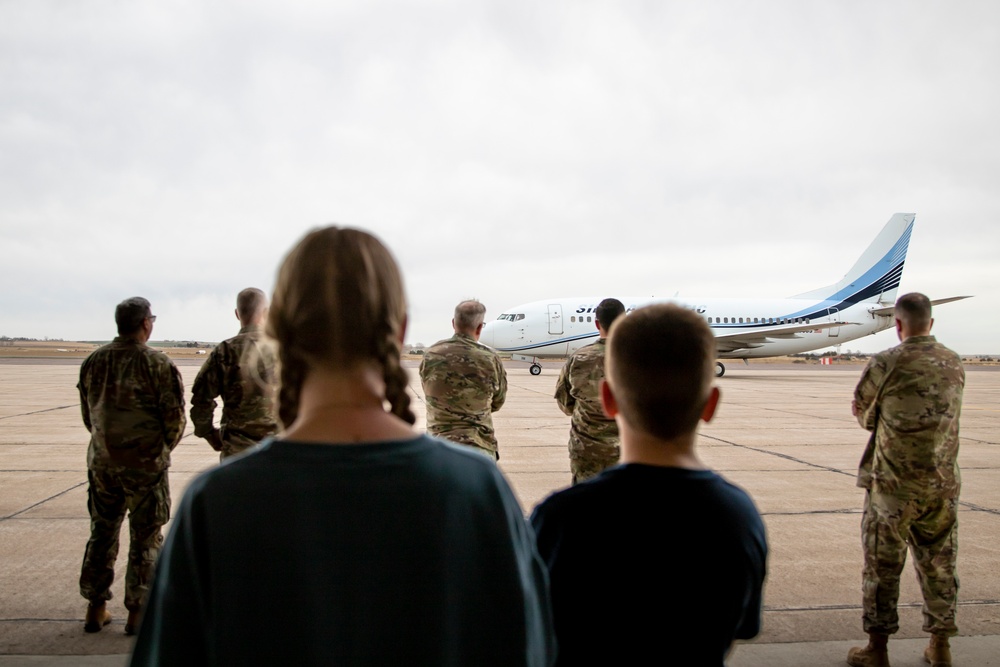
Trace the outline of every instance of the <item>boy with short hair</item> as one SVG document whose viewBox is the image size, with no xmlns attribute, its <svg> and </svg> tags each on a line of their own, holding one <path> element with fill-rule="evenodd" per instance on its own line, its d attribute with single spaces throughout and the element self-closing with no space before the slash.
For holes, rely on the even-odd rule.
<svg viewBox="0 0 1000 667">
<path fill-rule="evenodd" d="M 699 422 L 712 420 L 721 392 L 714 384 L 715 339 L 705 321 L 692 311 L 670 304 L 659 304 L 640 309 L 616 322 L 610 333 L 601 399 L 607 413 L 616 419 L 621 436 L 622 465 L 607 470 L 591 480 L 556 493 L 537 506 L 530 519 L 537 533 L 538 549 L 549 570 L 555 626 L 559 649 L 557 665 L 661 663 L 722 666 L 734 639 L 749 639 L 759 634 L 767 549 L 764 525 L 749 495 L 704 466 L 695 450 Z"/>
</svg>

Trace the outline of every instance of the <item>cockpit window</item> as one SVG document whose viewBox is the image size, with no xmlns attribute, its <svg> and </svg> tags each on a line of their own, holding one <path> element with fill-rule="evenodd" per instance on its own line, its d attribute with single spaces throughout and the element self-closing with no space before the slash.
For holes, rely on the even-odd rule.
<svg viewBox="0 0 1000 667">
<path fill-rule="evenodd" d="M 525 314 L 517 314 L 515 315 L 514 316 L 514 321 L 518 321 L 523 319 L 525 318 Z"/>
<path fill-rule="evenodd" d="M 496 319 L 498 320 L 514 322 L 525 318 L 525 314 L 502 314 Z"/>
</svg>

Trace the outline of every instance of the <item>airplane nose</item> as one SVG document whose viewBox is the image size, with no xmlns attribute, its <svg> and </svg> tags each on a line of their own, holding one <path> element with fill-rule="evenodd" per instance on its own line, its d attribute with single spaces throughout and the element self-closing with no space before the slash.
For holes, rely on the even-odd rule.
<svg viewBox="0 0 1000 667">
<path fill-rule="evenodd" d="M 495 329 L 495 322 L 489 322 L 485 324 L 480 337 L 479 342 L 490 347 L 494 347 Z"/>
</svg>

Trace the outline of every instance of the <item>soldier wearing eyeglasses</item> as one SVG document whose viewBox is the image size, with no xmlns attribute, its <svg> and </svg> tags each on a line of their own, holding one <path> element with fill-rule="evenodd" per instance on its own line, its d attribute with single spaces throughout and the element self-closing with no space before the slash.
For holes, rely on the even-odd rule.
<svg viewBox="0 0 1000 667">
<path fill-rule="evenodd" d="M 86 632 L 98 632 L 112 620 L 105 603 L 110 599 L 121 524 L 128 513 L 130 538 L 125 584 L 126 634 L 134 634 L 163 539 L 161 529 L 170 517 L 170 494 L 167 474 L 171 452 L 182 437 L 185 424 L 182 376 L 172 361 L 163 353 L 147 346 L 156 318 L 147 299 L 134 296 L 118 304 L 115 313 L 118 335 L 111 343 L 93 351 L 81 365 L 79 385 L 83 422 L 90 434 L 88 453 L 88 507 L 92 524 L 81 570 L 80 593 L 88 602 L 84 628 Z"/>
</svg>

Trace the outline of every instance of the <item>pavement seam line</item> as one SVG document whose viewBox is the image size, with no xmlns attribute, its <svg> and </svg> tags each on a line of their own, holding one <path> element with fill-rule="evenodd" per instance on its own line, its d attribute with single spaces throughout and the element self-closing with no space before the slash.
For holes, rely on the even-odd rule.
<svg viewBox="0 0 1000 667">
<path fill-rule="evenodd" d="M 72 405 L 59 406 L 35 411 L 31 412 L 12 415 L 0 416 L 0 420 L 5 419 L 17 417 L 28 416 L 42 413 L 70 408 L 75 407 L 79 407 L 81 404 L 70 404 Z"/>
<path fill-rule="evenodd" d="M 0 521 L 3 521 L 14 518 L 21 514 L 30 510 L 82 486 L 88 482 L 82 481 L 49 497 L 39 501 L 8 516 L 0 517 Z"/>
</svg>

